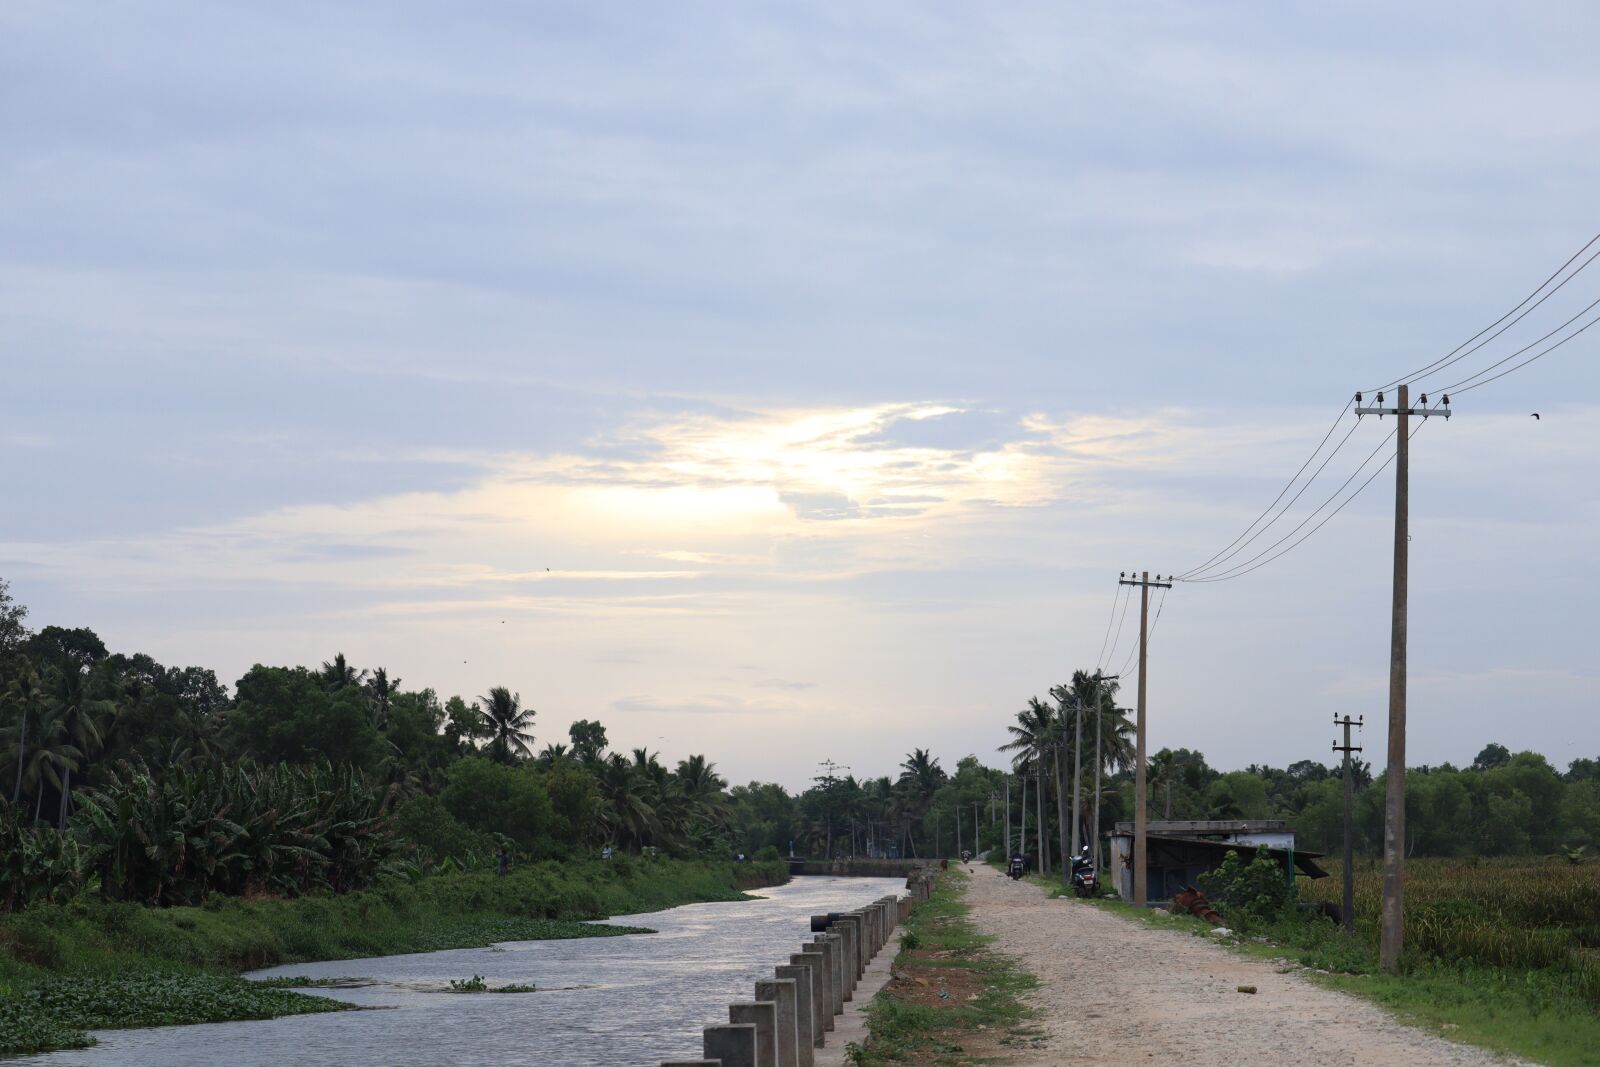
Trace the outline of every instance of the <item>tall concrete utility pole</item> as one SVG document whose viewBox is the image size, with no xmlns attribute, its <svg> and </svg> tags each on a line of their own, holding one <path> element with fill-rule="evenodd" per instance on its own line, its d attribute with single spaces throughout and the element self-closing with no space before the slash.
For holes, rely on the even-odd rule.
<svg viewBox="0 0 1600 1067">
<path fill-rule="evenodd" d="M 1070 871 L 1071 862 L 1075 861 L 1079 854 L 1081 818 L 1080 812 L 1081 788 L 1082 720 L 1086 709 L 1078 700 L 1075 715 L 1075 733 L 1073 779 L 1072 820 L 1070 856 L 1066 865 Z"/>
<path fill-rule="evenodd" d="M 1407 681 L 1407 634 L 1409 510 L 1409 417 L 1450 416 L 1448 396 L 1443 397 L 1443 408 L 1428 410 L 1425 393 L 1421 397 L 1423 407 L 1414 409 L 1409 404 L 1409 385 L 1401 384 L 1396 408 L 1383 408 L 1383 393 L 1376 393 L 1377 407 L 1356 407 L 1356 415 L 1396 415 L 1396 478 L 1387 779 L 1385 807 L 1380 963 L 1384 970 L 1393 973 L 1398 969 L 1404 934 L 1404 818 Z"/>
<path fill-rule="evenodd" d="M 1146 763 L 1147 653 L 1149 630 L 1149 591 L 1152 587 L 1170 589 L 1172 582 L 1151 581 L 1148 570 L 1135 579 L 1119 578 L 1119 585 L 1140 586 L 1141 601 L 1136 739 L 1134 873 L 1135 906 L 1144 907 L 1148 905 L 1147 868 L 1148 864 L 1146 831 L 1147 771 Z"/>
<path fill-rule="evenodd" d="M 1093 812 L 1094 828 L 1092 833 L 1093 841 L 1092 861 L 1097 871 L 1101 864 L 1100 825 L 1101 779 L 1101 769 L 1103 765 L 1102 746 L 1103 734 L 1101 684 L 1106 681 L 1119 679 L 1118 675 L 1104 676 L 1097 672 L 1094 677 L 1095 685 L 1094 693 L 1096 717 L 1096 756 Z"/>
<path fill-rule="evenodd" d="M 1008 861 L 1012 851 L 1011 815 L 1010 792 L 1010 776 L 1006 776 L 1004 787 L 1005 840 L 1005 848 Z"/>
<path fill-rule="evenodd" d="M 1343 745 L 1333 744 L 1333 751 L 1343 753 L 1343 900 L 1342 923 L 1345 933 L 1353 933 L 1353 777 L 1351 753 L 1363 751 L 1360 746 L 1351 746 L 1351 726 L 1362 727 L 1362 718 L 1353 720 L 1346 714 L 1342 720 L 1336 715 L 1334 725 L 1343 727 Z"/>
</svg>

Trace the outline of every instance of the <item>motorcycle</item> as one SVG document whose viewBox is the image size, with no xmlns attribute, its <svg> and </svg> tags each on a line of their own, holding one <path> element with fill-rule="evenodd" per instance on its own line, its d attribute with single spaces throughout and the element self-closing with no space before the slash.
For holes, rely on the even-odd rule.
<svg viewBox="0 0 1600 1067">
<path fill-rule="evenodd" d="M 1088 858 L 1089 849 L 1086 845 L 1077 857 L 1072 860 L 1071 887 L 1078 898 L 1089 898 L 1098 896 L 1099 890 L 1097 872 Z"/>
<path fill-rule="evenodd" d="M 1024 857 L 1020 854 L 1016 854 L 1011 857 L 1009 862 L 1007 874 L 1013 880 L 1020 880 L 1026 874 L 1026 866 Z"/>
</svg>

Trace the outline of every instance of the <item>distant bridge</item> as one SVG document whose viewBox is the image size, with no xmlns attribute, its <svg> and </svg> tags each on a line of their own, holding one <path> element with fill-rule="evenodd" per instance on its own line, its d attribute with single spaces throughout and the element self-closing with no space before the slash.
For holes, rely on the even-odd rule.
<svg viewBox="0 0 1600 1067">
<path fill-rule="evenodd" d="M 905 877 L 916 868 L 928 866 L 933 861 L 918 859 L 878 859 L 860 858 L 828 860 L 791 858 L 787 861 L 791 875 L 796 876 L 885 877 Z"/>
</svg>

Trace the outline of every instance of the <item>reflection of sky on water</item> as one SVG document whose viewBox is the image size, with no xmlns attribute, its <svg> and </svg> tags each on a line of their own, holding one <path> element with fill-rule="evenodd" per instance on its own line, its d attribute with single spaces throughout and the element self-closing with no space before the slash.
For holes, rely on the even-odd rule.
<svg viewBox="0 0 1600 1067">
<path fill-rule="evenodd" d="M 858 907 L 901 888 L 899 879 L 806 878 L 758 892 L 767 900 L 702 904 L 615 920 L 658 930 L 652 935 L 561 941 L 513 942 L 487 948 L 286 966 L 253 974 L 369 978 L 372 986 L 322 991 L 343 1000 L 388 1010 L 303 1016 L 276 1020 L 98 1033 L 101 1044 L 93 1049 L 20 1059 L 11 1064 L 74 1067 L 338 1067 L 352 1064 L 415 1067 L 473 1063 L 503 1067 L 653 1066 L 664 1060 L 699 1057 L 701 1027 L 726 1020 L 726 1003 L 751 998 L 752 985 L 811 938 L 807 918 L 814 913 Z M 514 983 L 536 983 L 535 994 L 467 995 L 443 992 L 450 980 L 482 975 L 491 987 Z"/>
</svg>

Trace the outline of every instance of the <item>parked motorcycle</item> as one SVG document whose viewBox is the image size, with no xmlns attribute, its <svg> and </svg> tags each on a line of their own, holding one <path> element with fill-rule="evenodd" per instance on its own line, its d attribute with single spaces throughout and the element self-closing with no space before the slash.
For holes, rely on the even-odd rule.
<svg viewBox="0 0 1600 1067">
<path fill-rule="evenodd" d="M 1088 857 L 1089 849 L 1086 845 L 1078 855 L 1072 859 L 1071 887 L 1078 898 L 1089 898 L 1098 896 L 1099 892 L 1097 871 Z"/>
<path fill-rule="evenodd" d="M 1013 880 L 1020 880 L 1026 874 L 1026 865 L 1024 857 L 1019 853 L 1012 856 L 1009 862 L 1007 874 Z"/>
</svg>

